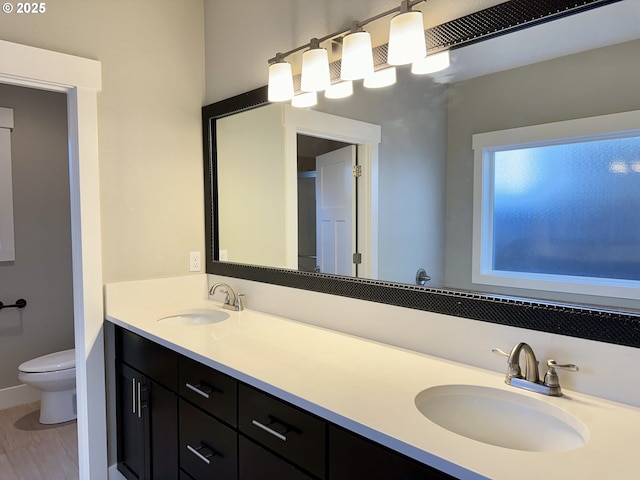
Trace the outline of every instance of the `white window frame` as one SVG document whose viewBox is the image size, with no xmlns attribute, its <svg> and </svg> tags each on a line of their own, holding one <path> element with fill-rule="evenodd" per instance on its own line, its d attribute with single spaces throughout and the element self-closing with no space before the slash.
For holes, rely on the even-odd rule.
<svg viewBox="0 0 640 480">
<path fill-rule="evenodd" d="M 640 111 L 626 112 L 490 132 L 472 135 L 472 144 L 474 155 L 473 234 L 472 269 L 472 282 L 476 284 L 519 288 L 632 299 L 640 300 L 640 282 L 636 281 L 562 275 L 541 274 L 499 271 L 492 268 L 492 242 L 493 196 L 492 169 L 494 152 L 522 148 L 631 136 L 640 136 Z"/>
<path fill-rule="evenodd" d="M 10 262 L 15 260 L 14 220 L 13 205 L 12 178 L 11 133 L 14 126 L 13 110 L 9 108 L 0 107 L 0 262 Z"/>
</svg>

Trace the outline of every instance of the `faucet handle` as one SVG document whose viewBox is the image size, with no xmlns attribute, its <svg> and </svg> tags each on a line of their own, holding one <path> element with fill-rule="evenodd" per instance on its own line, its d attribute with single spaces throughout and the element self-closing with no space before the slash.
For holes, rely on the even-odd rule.
<svg viewBox="0 0 640 480">
<path fill-rule="evenodd" d="M 517 362 L 512 363 L 508 360 L 507 362 L 509 367 L 508 369 L 507 376 L 509 378 L 522 378 L 521 368 Z M 507 353 L 502 350 L 498 348 L 492 348 L 492 352 L 497 355 L 506 357 L 509 359 L 512 355 L 509 353 Z"/>
<path fill-rule="evenodd" d="M 579 367 L 577 365 L 573 364 L 557 364 L 555 360 L 550 358 L 547 362 L 547 366 L 552 369 L 558 368 L 562 369 L 577 372 L 575 371 L 579 371 Z"/>
<path fill-rule="evenodd" d="M 243 300 L 241 299 L 246 295 L 243 293 L 237 293 L 236 296 L 235 304 L 234 306 L 236 311 L 242 311 L 244 308 Z"/>
<path fill-rule="evenodd" d="M 559 379 L 557 374 L 555 370 L 557 368 L 574 372 L 579 371 L 579 367 L 574 364 L 557 364 L 554 359 L 549 359 L 547 362 L 547 366 L 548 368 L 544 378 L 543 385 L 550 387 L 557 387 L 559 390 Z"/>
<path fill-rule="evenodd" d="M 509 357 L 509 354 L 498 348 L 494 348 L 490 351 L 495 354 L 500 356 Z"/>
</svg>

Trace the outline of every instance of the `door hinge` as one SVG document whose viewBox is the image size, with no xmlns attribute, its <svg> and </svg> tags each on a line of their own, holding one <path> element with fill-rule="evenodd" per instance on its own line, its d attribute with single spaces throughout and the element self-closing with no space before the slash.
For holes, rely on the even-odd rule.
<svg viewBox="0 0 640 480">
<path fill-rule="evenodd" d="M 357 178 L 362 176 L 362 166 L 360 165 L 356 165 L 354 166 L 353 167 L 353 176 Z"/>
<path fill-rule="evenodd" d="M 362 263 L 362 255 L 359 253 L 354 253 L 353 256 L 353 263 L 357 265 Z"/>
</svg>

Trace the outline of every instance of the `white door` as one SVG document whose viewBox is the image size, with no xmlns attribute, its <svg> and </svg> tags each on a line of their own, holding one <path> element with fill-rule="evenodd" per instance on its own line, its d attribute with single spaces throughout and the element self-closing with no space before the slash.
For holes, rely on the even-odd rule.
<svg viewBox="0 0 640 480">
<path fill-rule="evenodd" d="M 353 167 L 356 163 L 356 145 L 351 145 L 317 157 L 316 162 L 316 211 L 317 260 L 321 273 L 355 276 L 356 270 L 353 261 L 353 253 L 356 252 L 355 217 L 355 179 L 353 175 Z"/>
</svg>

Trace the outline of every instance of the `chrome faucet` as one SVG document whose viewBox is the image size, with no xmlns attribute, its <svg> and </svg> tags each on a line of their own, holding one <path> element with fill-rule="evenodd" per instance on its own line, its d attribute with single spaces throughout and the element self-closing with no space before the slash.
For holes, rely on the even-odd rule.
<svg viewBox="0 0 640 480">
<path fill-rule="evenodd" d="M 493 353 L 507 357 L 508 369 L 505 380 L 508 385 L 551 396 L 562 396 L 562 393 L 557 374 L 555 369 L 559 368 L 571 371 L 579 371 L 578 365 L 570 364 L 558 365 L 555 360 L 551 359 L 547 361 L 547 371 L 542 382 L 539 377 L 538 362 L 532 348 L 527 343 L 519 342 L 512 349 L 509 354 L 497 348 L 492 349 Z M 520 364 L 521 352 L 525 352 L 525 373 L 523 377 Z"/>
<path fill-rule="evenodd" d="M 237 295 L 229 285 L 225 283 L 220 282 L 214 284 L 209 291 L 209 295 L 214 296 L 219 287 L 223 287 L 219 290 L 226 295 L 223 306 L 223 308 L 236 311 L 242 311 L 244 307 L 242 300 L 243 294 L 239 293 Z"/>
</svg>

